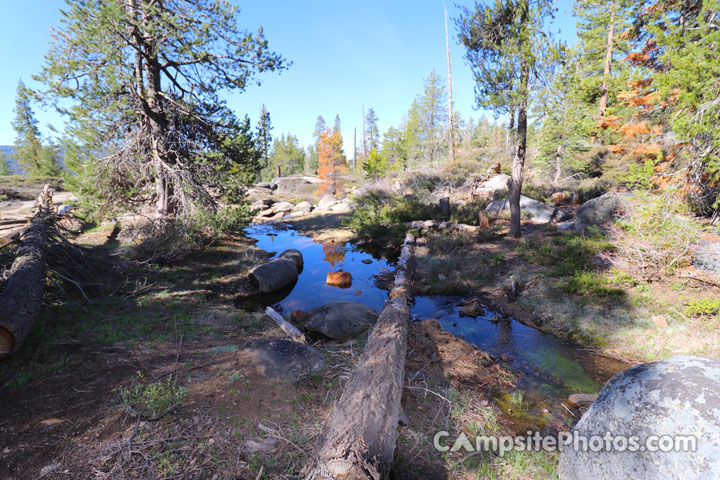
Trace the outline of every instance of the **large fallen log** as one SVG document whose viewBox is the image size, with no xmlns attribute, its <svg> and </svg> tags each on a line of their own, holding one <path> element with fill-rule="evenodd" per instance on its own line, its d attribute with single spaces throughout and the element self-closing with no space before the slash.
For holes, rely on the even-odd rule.
<svg viewBox="0 0 720 480">
<path fill-rule="evenodd" d="M 413 236 L 408 234 L 405 239 L 390 296 L 369 338 L 367 345 L 332 414 L 327 421 L 318 442 L 316 453 L 301 473 L 303 478 L 309 480 L 378 480 L 388 478 L 390 472 L 398 434 L 398 423 L 402 414 L 400 402 L 403 388 L 409 314 L 410 276 L 410 262 L 412 255 Z"/>
<path fill-rule="evenodd" d="M 9 272 L 8 280 L 0 296 L 0 359 L 4 358 L 15 352 L 26 338 L 40 311 L 45 287 L 45 281 L 47 266 L 43 256 L 43 247 L 47 243 L 49 229 L 46 221 L 39 219 L 31 224 L 22 234 L 21 245 L 18 250 L 16 257 Z"/>
</svg>

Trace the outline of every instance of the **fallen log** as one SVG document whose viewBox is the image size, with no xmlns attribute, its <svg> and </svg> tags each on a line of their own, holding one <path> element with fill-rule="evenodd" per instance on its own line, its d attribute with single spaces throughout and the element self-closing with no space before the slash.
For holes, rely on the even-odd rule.
<svg viewBox="0 0 720 480">
<path fill-rule="evenodd" d="M 317 451 L 302 471 L 302 478 L 309 480 L 377 480 L 389 478 L 398 434 L 398 422 L 402 419 L 401 398 L 403 386 L 409 316 L 410 266 L 414 237 L 409 233 L 405 239 L 390 296 L 369 338 L 367 345 L 332 414 L 327 421 L 319 438 Z"/>
<path fill-rule="evenodd" d="M 17 255 L 9 272 L 8 280 L 0 296 L 0 359 L 7 357 L 18 349 L 30 331 L 40 311 L 44 292 L 47 267 L 43 254 L 43 247 L 47 243 L 49 232 L 48 223 L 43 219 L 34 220 L 22 233 L 21 245 L 18 249 Z"/>
<path fill-rule="evenodd" d="M 482 226 L 476 226 L 459 223 L 449 222 L 441 222 L 428 220 L 426 221 L 418 221 L 406 222 L 405 225 L 409 228 L 418 230 L 431 229 L 429 228 L 448 229 L 457 230 L 462 232 L 477 233 L 486 228 Z"/>
<path fill-rule="evenodd" d="M 275 321 L 278 326 L 294 341 L 299 343 L 306 344 L 307 342 L 304 335 L 294 326 L 288 322 L 284 320 L 284 318 L 271 307 L 267 306 L 265 312 L 271 319 Z"/>
</svg>

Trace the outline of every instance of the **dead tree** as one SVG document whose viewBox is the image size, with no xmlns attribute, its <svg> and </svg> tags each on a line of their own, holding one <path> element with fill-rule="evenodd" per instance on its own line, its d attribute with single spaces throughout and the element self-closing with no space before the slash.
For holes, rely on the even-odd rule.
<svg viewBox="0 0 720 480">
<path fill-rule="evenodd" d="M 8 280 L 0 296 L 0 358 L 5 358 L 17 350 L 29 333 L 40 311 L 44 292 L 47 267 L 43 251 L 48 241 L 52 212 L 52 190 L 47 184 L 36 202 L 37 212 L 28 226 L 18 233 L 21 244 L 18 250 L 17 255 L 7 276 Z"/>
<path fill-rule="evenodd" d="M 396 271 L 396 277 L 387 302 L 369 338 L 368 343 L 334 411 L 323 428 L 316 453 L 304 469 L 302 475 L 305 480 L 378 480 L 388 478 L 390 472 L 398 434 L 397 428 L 401 413 L 401 396 L 403 388 L 409 314 L 410 280 L 410 262 L 412 255 L 413 235 L 407 234 Z"/>
</svg>

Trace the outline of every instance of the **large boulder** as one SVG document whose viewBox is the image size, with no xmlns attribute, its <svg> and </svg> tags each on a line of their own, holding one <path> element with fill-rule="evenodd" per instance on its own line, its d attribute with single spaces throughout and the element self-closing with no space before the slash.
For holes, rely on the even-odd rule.
<svg viewBox="0 0 720 480">
<path fill-rule="evenodd" d="M 322 353 L 311 346 L 283 339 L 260 339 L 247 344 L 238 352 L 243 364 L 254 369 L 258 373 L 266 377 L 285 380 L 295 383 L 302 379 L 321 373 L 327 368 Z"/>
<path fill-rule="evenodd" d="M 720 274 L 720 236 L 714 234 L 706 233 L 698 244 L 693 250 L 693 266 L 698 269 L 707 273 Z"/>
<path fill-rule="evenodd" d="M 553 206 L 538 201 L 522 195 L 521 194 L 520 201 L 521 214 L 534 221 L 542 223 L 548 223 L 554 221 L 560 221 L 568 217 L 564 212 Z M 490 203 L 486 208 L 486 212 L 491 215 L 496 216 L 510 211 L 510 205 L 508 199 L 496 200 Z"/>
<path fill-rule="evenodd" d="M 627 479 L 717 479 L 720 472 L 720 360 L 687 356 L 680 356 L 659 362 L 639 365 L 616 375 L 604 386 L 597 399 L 576 425 L 572 433 L 588 439 L 588 449 L 576 449 L 566 446 L 560 455 L 559 476 L 561 480 L 592 479 L 622 480 Z M 667 443 L 680 436 L 695 437 L 697 451 L 647 451 L 659 447 L 667 450 Z M 614 448 L 600 448 L 592 448 L 591 436 L 603 437 L 607 434 L 612 435 Z M 637 438 L 640 451 L 621 451 L 623 438 Z M 648 437 L 656 438 L 655 442 L 645 445 Z"/>
<path fill-rule="evenodd" d="M 270 293 L 281 289 L 297 281 L 298 277 L 298 269 L 295 263 L 289 260 L 280 258 L 270 261 L 251 270 L 250 275 L 257 281 L 260 293 Z"/>
<path fill-rule="evenodd" d="M 297 196 L 310 196 L 316 191 L 318 186 L 321 182 L 318 178 L 310 176 L 296 175 L 294 176 L 282 177 L 274 178 L 271 183 L 276 186 L 276 193 Z"/>
<path fill-rule="evenodd" d="M 347 301 L 336 301 L 313 309 L 307 312 L 307 321 L 304 327 L 309 330 L 321 333 L 330 338 L 343 341 L 353 339 L 373 326 L 377 322 L 378 314 L 374 309 L 359 303 Z"/>
<path fill-rule="evenodd" d="M 615 220 L 618 216 L 619 212 L 623 210 L 625 206 L 624 199 L 628 198 L 629 193 L 625 193 L 607 192 L 599 197 L 589 200 L 580 207 L 577 213 L 577 218 L 574 225 L 574 230 L 583 230 L 591 226 L 603 224 Z"/>
<path fill-rule="evenodd" d="M 283 259 L 288 260 L 294 263 L 299 272 L 302 272 L 304 265 L 303 255 L 299 250 L 295 249 L 289 249 L 284 251 L 279 255 L 278 254 L 277 259 Z"/>
<path fill-rule="evenodd" d="M 317 210 L 328 210 L 335 205 L 341 202 L 331 195 L 324 195 L 320 200 L 317 205 Z"/>
<path fill-rule="evenodd" d="M 330 211 L 337 213 L 351 213 L 354 209 L 350 202 L 347 199 L 331 206 Z"/>
<path fill-rule="evenodd" d="M 499 174 L 484 182 L 480 183 L 480 188 L 488 190 L 492 192 L 499 190 L 508 189 L 508 184 L 511 179 L 510 175 L 503 174 Z"/>
<path fill-rule="evenodd" d="M 272 207 L 273 213 L 281 213 L 279 212 L 286 213 L 290 212 L 293 210 L 294 206 L 292 203 L 288 202 L 276 202 L 278 203 L 274 203 Z"/>
<path fill-rule="evenodd" d="M 312 204 L 308 201 L 303 201 L 299 203 L 293 208 L 293 212 L 304 213 L 310 213 L 312 210 Z"/>
</svg>

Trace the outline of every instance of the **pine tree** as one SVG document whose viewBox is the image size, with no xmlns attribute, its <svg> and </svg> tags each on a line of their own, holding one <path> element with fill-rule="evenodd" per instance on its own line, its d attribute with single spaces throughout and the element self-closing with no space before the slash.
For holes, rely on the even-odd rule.
<svg viewBox="0 0 720 480">
<path fill-rule="evenodd" d="M 0 151 L 0 175 L 10 175 L 10 169 L 9 164 L 5 155 L 3 151 L 1 149 Z"/>
<path fill-rule="evenodd" d="M 388 167 L 394 171 L 398 172 L 406 169 L 408 160 L 407 145 L 404 132 L 401 130 L 390 127 L 383 136 L 382 153 L 388 164 Z"/>
<path fill-rule="evenodd" d="M 322 181 L 318 189 L 319 193 L 327 193 L 334 196 L 343 190 L 343 185 L 341 177 L 348 172 L 347 164 L 343 150 L 343 143 L 340 131 L 336 129 L 334 130 L 327 129 L 324 133 L 320 135 L 319 152 L 319 161 L 318 176 Z"/>
<path fill-rule="evenodd" d="M 272 144 L 272 137 L 271 130 L 273 129 L 271 122 L 270 115 L 263 103 L 256 131 L 256 136 L 258 143 L 258 149 L 260 152 L 263 159 L 261 169 L 266 169 L 269 164 L 269 158 L 270 148 Z"/>
<path fill-rule="evenodd" d="M 377 149 L 379 146 L 379 133 L 377 124 L 378 120 L 378 117 L 373 108 L 369 108 L 365 116 L 365 126 L 367 142 L 367 146 L 368 150 Z"/>
<path fill-rule="evenodd" d="M 336 116 L 334 122 L 334 131 L 341 132 L 341 121 L 338 113 Z"/>
<path fill-rule="evenodd" d="M 300 174 L 304 171 L 306 163 L 306 154 L 299 144 L 298 138 L 290 134 L 283 134 L 280 138 L 276 138 L 272 147 L 271 160 L 272 167 L 280 167 L 282 172 L 286 175 Z"/>
<path fill-rule="evenodd" d="M 631 28 L 638 4 L 635 0 L 576 0 L 573 11 L 578 18 L 578 34 L 581 51 L 578 63 L 579 74 L 576 79 L 578 83 L 578 92 L 586 103 L 594 105 L 597 117 L 601 118 L 606 115 L 607 107 L 615 104 L 617 93 L 623 89 L 629 78 L 630 71 L 627 65 L 621 61 L 627 54 L 631 47 L 627 33 Z"/>
<path fill-rule="evenodd" d="M 476 84 L 475 92 L 478 107 L 490 108 L 517 118 L 517 144 L 513 158 L 512 179 L 510 183 L 509 200 L 511 215 L 510 235 L 515 238 L 521 237 L 519 203 L 523 181 L 524 165 L 527 149 L 527 117 L 538 79 L 544 78 L 541 71 L 544 64 L 541 59 L 553 58 L 548 40 L 549 36 L 543 29 L 544 20 L 555 12 L 552 0 L 496 0 L 493 6 L 483 6 L 476 3 L 474 11 L 464 7 L 462 16 L 456 20 L 460 40 L 466 49 L 465 57 L 472 68 Z"/>
<path fill-rule="evenodd" d="M 389 169 L 389 165 L 385 153 L 380 151 L 375 147 L 369 151 L 368 156 L 363 165 L 363 169 L 367 178 L 372 178 L 373 180 L 377 180 L 388 173 Z"/>
<path fill-rule="evenodd" d="M 16 132 L 16 136 L 13 155 L 22 171 L 32 176 L 39 176 L 43 175 L 41 163 L 42 152 L 43 151 L 40 132 L 37 123 L 30 101 L 30 95 L 22 81 L 18 83 L 15 105 L 15 117 L 12 123 L 13 128 Z"/>
<path fill-rule="evenodd" d="M 319 150 L 320 138 L 327 128 L 326 123 L 323 117 L 320 114 L 317 118 L 313 133 L 313 138 L 316 140 L 313 146 L 308 147 L 306 173 L 316 173 L 319 165 Z"/>
<path fill-rule="evenodd" d="M 255 159 L 236 157 L 247 149 L 239 148 L 239 138 L 245 139 L 244 124 L 236 119 L 219 95 L 223 91 L 242 91 L 258 73 L 286 68 L 285 59 L 269 50 L 261 28 L 255 34 L 242 30 L 237 23 L 237 8 L 222 0 L 175 0 L 171 2 L 136 0 L 101 2 L 94 0 L 68 0 L 68 8 L 62 11 L 63 27 L 55 36 L 43 69 L 37 79 L 46 84 L 46 98 L 56 102 L 58 109 L 68 117 L 67 144 L 78 176 L 86 172 L 93 176 L 84 183 L 105 199 L 108 205 L 126 202 L 130 205 L 148 198 L 148 192 L 153 191 L 155 209 L 159 216 L 190 213 L 198 206 L 213 208 L 217 207 L 206 187 L 210 183 L 222 188 L 230 171 L 249 171 L 236 166 L 241 162 L 252 163 Z M 222 166 L 233 166 L 233 170 L 219 168 L 206 160 L 236 155 Z M 106 152 L 103 158 L 97 158 L 97 152 Z"/>
</svg>

